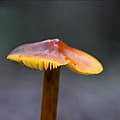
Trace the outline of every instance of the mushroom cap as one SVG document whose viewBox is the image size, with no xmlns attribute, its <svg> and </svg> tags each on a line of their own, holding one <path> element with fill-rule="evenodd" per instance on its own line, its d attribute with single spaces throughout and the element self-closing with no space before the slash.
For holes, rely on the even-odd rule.
<svg viewBox="0 0 120 120">
<path fill-rule="evenodd" d="M 71 70 L 78 73 L 85 74 L 97 74 L 103 71 L 103 68 L 101 64 L 97 59 L 83 51 L 73 48 L 67 45 L 58 39 L 50 39 L 40 42 L 31 43 L 22 45 L 14 49 L 7 57 L 7 59 L 21 63 L 22 63 L 26 66 L 32 68 L 43 70 L 43 69 L 47 70 L 49 68 L 50 70 L 65 65 Z"/>
</svg>

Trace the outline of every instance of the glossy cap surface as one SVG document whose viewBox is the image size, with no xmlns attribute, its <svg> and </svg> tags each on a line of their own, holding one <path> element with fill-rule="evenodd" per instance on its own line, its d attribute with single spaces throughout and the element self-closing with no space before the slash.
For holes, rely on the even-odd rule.
<svg viewBox="0 0 120 120">
<path fill-rule="evenodd" d="M 7 59 L 9 59 L 17 62 L 22 63 L 28 67 L 43 70 L 43 69 L 47 70 L 48 68 L 53 69 L 64 65 L 73 71 L 78 73 L 85 74 L 97 74 L 101 72 L 102 72 L 103 68 L 100 62 L 95 58 L 85 52 L 82 51 L 71 47 L 67 45 L 58 39 L 54 39 L 50 40 L 51 39 L 40 42 L 32 43 L 22 45 L 16 48 L 8 55 Z"/>
</svg>

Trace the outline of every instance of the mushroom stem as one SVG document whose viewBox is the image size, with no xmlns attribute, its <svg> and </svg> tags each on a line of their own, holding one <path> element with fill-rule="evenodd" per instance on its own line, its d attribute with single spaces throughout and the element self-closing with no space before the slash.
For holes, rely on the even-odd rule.
<svg viewBox="0 0 120 120">
<path fill-rule="evenodd" d="M 59 66 L 58 68 L 50 70 L 50 69 L 44 71 L 44 74 L 43 87 L 42 103 L 41 112 L 41 120 L 56 120 L 57 108 L 58 95 L 59 85 L 60 68 Z"/>
</svg>

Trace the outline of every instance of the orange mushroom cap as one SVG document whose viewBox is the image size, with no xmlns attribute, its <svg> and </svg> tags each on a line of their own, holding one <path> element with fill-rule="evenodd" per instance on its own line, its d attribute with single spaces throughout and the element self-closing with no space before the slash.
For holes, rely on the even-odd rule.
<svg viewBox="0 0 120 120">
<path fill-rule="evenodd" d="M 43 69 L 48 70 L 46 69 L 50 68 L 50 70 L 65 65 L 70 69 L 78 73 L 85 74 L 97 74 L 103 71 L 103 68 L 100 62 L 95 58 L 85 52 L 82 51 L 71 47 L 67 45 L 58 39 L 54 39 L 50 40 L 51 39 L 40 42 L 32 43 L 22 45 L 14 49 L 6 58 L 17 62 L 22 63 L 28 67 L 43 70 Z"/>
</svg>

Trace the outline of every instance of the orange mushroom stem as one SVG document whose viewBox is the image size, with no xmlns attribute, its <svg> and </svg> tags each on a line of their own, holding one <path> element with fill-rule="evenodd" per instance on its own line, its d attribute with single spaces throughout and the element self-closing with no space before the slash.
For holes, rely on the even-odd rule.
<svg viewBox="0 0 120 120">
<path fill-rule="evenodd" d="M 60 71 L 60 67 L 58 67 L 58 68 L 50 70 L 51 69 L 45 70 L 44 74 L 43 87 L 43 94 L 42 99 L 41 114 L 41 120 L 56 120 L 57 110 L 58 93 L 59 87 L 59 79 Z"/>
<path fill-rule="evenodd" d="M 83 51 L 73 48 L 67 45 L 58 39 L 54 39 L 50 40 L 51 39 L 40 42 L 32 43 L 22 45 L 16 48 L 8 55 L 7 59 L 9 59 L 23 64 L 28 67 L 46 71 L 44 72 L 43 91 L 42 103 L 41 116 L 41 120 L 56 120 L 57 103 L 58 93 L 59 83 L 59 79 L 60 67 L 64 65 L 73 71 L 82 74 L 97 74 L 103 71 L 103 68 L 101 64 L 97 59 Z"/>
</svg>

